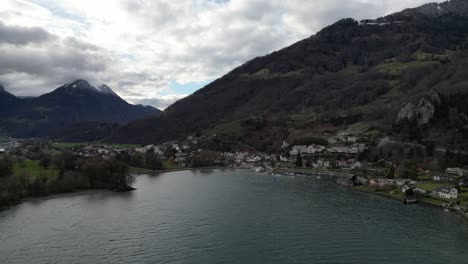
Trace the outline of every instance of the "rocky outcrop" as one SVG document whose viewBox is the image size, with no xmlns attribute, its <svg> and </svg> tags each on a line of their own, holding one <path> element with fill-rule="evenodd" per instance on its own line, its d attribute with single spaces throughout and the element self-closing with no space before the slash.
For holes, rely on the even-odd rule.
<svg viewBox="0 0 468 264">
<path fill-rule="evenodd" d="M 417 124 L 419 126 L 428 125 L 433 118 L 435 114 L 437 108 L 440 104 L 441 101 L 438 93 L 434 91 L 429 94 L 430 95 L 425 96 L 416 102 L 411 102 L 404 106 L 400 111 L 397 118 L 396 123 L 399 124 L 406 121 Z"/>
</svg>

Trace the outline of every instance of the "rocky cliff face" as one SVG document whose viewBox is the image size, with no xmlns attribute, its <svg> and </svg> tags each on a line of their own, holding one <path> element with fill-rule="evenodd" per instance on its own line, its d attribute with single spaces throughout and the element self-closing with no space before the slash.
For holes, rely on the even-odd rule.
<svg viewBox="0 0 468 264">
<path fill-rule="evenodd" d="M 417 124 L 419 126 L 428 125 L 433 118 L 436 112 L 437 107 L 439 106 L 441 102 L 440 97 L 438 93 L 434 91 L 429 94 L 430 95 L 425 96 L 416 102 L 411 102 L 404 106 L 400 111 L 397 118 L 396 123 L 400 124 L 405 121 L 409 121 L 409 122 Z"/>
</svg>

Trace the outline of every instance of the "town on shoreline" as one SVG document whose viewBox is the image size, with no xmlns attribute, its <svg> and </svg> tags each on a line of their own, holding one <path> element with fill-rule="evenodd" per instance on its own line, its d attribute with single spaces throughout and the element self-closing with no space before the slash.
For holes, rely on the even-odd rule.
<svg viewBox="0 0 468 264">
<path fill-rule="evenodd" d="M 278 153 L 263 153 L 251 149 L 221 150 L 208 143 L 205 137 L 189 136 L 183 140 L 167 142 L 157 145 L 118 145 L 99 143 L 67 143 L 33 139 L 7 139 L 0 143 L 0 205 L 9 205 L 17 203 L 26 197 L 33 197 L 91 189 L 108 189 L 116 191 L 131 191 L 135 175 L 187 169 L 222 167 L 244 169 L 253 169 L 259 172 L 268 172 L 275 175 L 286 175 L 290 173 L 338 176 L 340 184 L 362 191 L 400 200 L 407 204 L 419 202 L 436 206 L 468 217 L 468 172 L 463 165 L 465 153 L 439 149 L 432 145 L 419 145 L 393 141 L 388 138 L 381 138 L 377 141 L 366 136 L 358 136 L 344 133 L 326 138 L 315 139 L 307 144 L 290 144 L 284 141 Z M 421 164 L 429 164 L 426 168 Z"/>
</svg>

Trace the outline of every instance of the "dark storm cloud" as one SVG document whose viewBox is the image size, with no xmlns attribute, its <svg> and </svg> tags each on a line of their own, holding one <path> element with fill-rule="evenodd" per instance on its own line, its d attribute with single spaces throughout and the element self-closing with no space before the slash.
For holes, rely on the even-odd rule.
<svg viewBox="0 0 468 264">
<path fill-rule="evenodd" d="M 31 43 L 38 43 L 50 41 L 56 38 L 52 35 L 45 30 L 41 28 L 37 27 L 28 27 L 12 26 L 8 26 L 1 21 L 0 22 L 0 43 L 7 43 L 17 45 L 25 45 Z"/>
<path fill-rule="evenodd" d="M 65 83 L 70 82 L 76 79 L 87 79 L 91 81 L 97 81 L 101 73 L 105 73 L 114 60 L 111 54 L 106 50 L 74 38 L 61 38 L 48 32 L 41 28 L 33 27 L 29 28 L 25 27 L 10 26 L 0 22 L 0 81 L 5 87 L 13 93 L 19 95 L 39 95 L 49 91 Z"/>
</svg>

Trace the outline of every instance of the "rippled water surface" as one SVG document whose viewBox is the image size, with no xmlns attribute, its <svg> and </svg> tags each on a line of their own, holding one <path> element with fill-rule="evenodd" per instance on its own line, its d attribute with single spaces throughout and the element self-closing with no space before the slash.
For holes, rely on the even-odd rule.
<svg viewBox="0 0 468 264">
<path fill-rule="evenodd" d="M 141 176 L 137 178 L 137 191 L 123 194 L 101 193 L 78 195 L 24 203 L 9 210 L 0 212 L 0 263 L 194 263 L 198 264 L 225 263 L 360 263 L 468 263 L 468 226 L 458 217 L 432 208 L 420 206 L 403 206 L 398 202 L 353 191 L 337 186 L 333 180 L 313 177 L 274 177 L 241 170 L 233 171 L 210 170 L 175 172 L 154 176 Z"/>
</svg>

